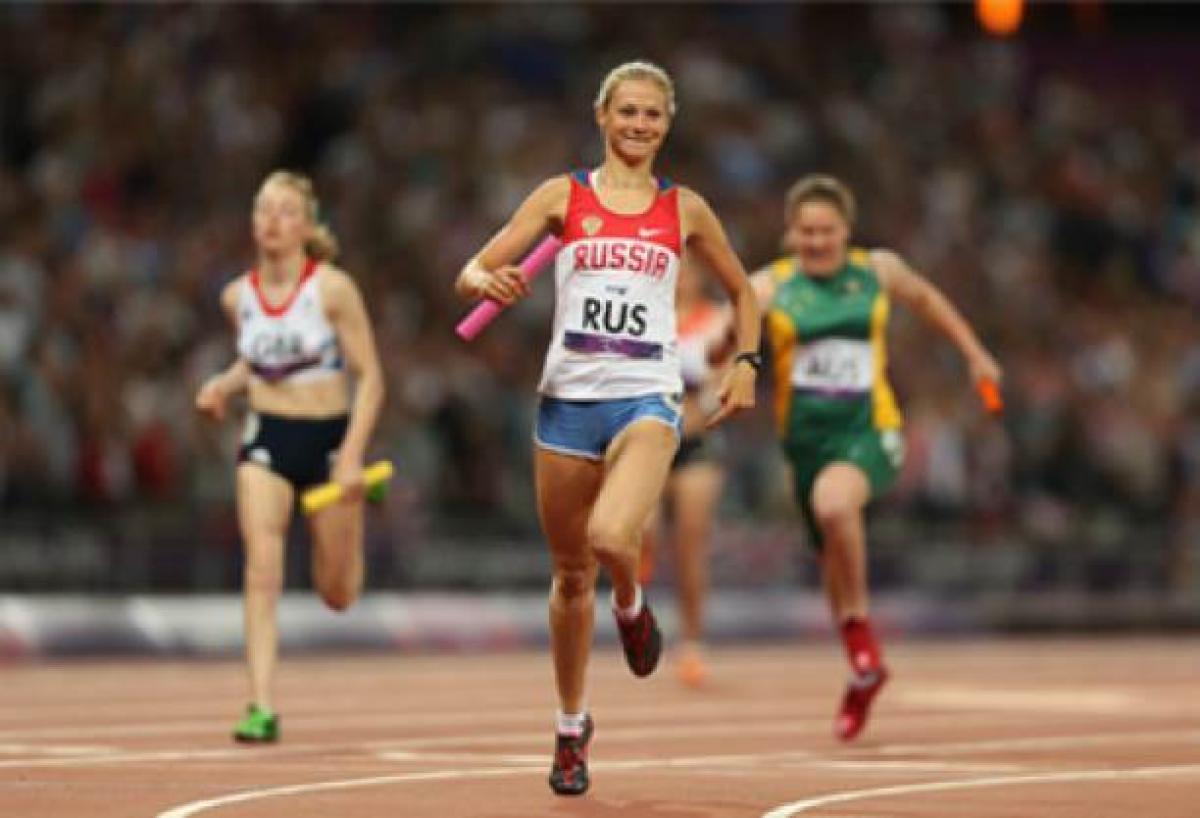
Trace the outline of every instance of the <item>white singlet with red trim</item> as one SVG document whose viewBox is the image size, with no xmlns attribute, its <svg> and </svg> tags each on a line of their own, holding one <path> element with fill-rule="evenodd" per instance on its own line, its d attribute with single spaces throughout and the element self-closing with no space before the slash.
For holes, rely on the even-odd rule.
<svg viewBox="0 0 1200 818">
<path fill-rule="evenodd" d="M 268 303 L 263 294 L 257 270 L 251 270 L 246 276 L 240 289 L 238 307 L 238 352 L 250 365 L 255 376 L 270 383 L 312 381 L 344 372 L 344 363 L 335 331 L 325 315 L 319 292 L 320 263 L 309 259 L 294 290 L 284 302 L 274 306 Z"/>
<path fill-rule="evenodd" d="M 681 246 L 678 187 L 662 184 L 653 204 L 643 214 L 623 215 L 608 210 L 601 204 L 585 172 L 571 173 L 569 201 L 555 265 L 556 302 L 553 332 L 539 388 L 542 395 L 569 400 L 611 400 L 682 391 L 676 332 L 675 298 Z"/>
</svg>

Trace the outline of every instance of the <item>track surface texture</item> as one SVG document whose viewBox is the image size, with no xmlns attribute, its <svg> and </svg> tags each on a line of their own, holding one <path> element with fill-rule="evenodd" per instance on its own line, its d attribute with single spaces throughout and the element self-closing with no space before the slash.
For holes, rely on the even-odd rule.
<svg viewBox="0 0 1200 818">
<path fill-rule="evenodd" d="M 582 818 L 1087 818 L 1196 818 L 1200 815 L 1200 639 L 1145 639 L 895 642 L 886 654 L 893 673 L 865 733 L 848 746 L 833 738 L 830 724 L 844 681 L 844 665 L 832 641 L 713 650 L 710 683 L 698 691 L 678 684 L 669 654 L 654 678 L 634 680 L 615 651 L 598 651 L 590 669 L 590 704 L 597 726 L 591 754 L 592 788 L 583 798 L 557 798 L 547 787 L 554 708 L 550 660 L 545 653 L 284 657 L 279 676 L 280 744 L 267 747 L 234 746 L 227 734 L 243 706 L 243 666 L 234 661 L 85 661 L 0 664 L 0 814 L 9 818 L 189 818 L 315 817 L 504 818 L 575 816 Z"/>
</svg>

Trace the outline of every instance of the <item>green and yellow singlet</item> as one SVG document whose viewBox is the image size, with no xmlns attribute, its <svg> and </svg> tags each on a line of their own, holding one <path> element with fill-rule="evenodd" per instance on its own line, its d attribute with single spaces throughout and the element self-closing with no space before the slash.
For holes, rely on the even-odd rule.
<svg viewBox="0 0 1200 818">
<path fill-rule="evenodd" d="M 774 360 L 776 422 L 784 442 L 831 432 L 880 432 L 899 429 L 903 421 L 886 374 L 886 330 L 890 301 L 870 263 L 867 250 L 851 250 L 843 267 L 831 277 L 805 276 L 794 257 L 782 258 L 768 267 L 777 287 L 766 320 Z"/>
</svg>

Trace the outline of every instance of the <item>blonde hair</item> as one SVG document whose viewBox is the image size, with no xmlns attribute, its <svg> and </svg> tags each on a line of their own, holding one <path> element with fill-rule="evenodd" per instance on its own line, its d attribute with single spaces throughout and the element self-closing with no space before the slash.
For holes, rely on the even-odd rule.
<svg viewBox="0 0 1200 818">
<path fill-rule="evenodd" d="M 311 177 L 292 171 L 279 169 L 272 172 L 264 179 L 261 188 L 271 184 L 282 184 L 296 191 L 305 199 L 307 216 L 313 225 L 313 233 L 305 243 L 304 249 L 308 256 L 318 261 L 332 261 L 339 253 L 339 242 L 330 227 L 319 220 L 319 205 Z"/>
<path fill-rule="evenodd" d="M 815 201 L 829 204 L 837 210 L 849 226 L 853 227 L 857 214 L 855 198 L 848 186 L 833 176 L 822 174 L 810 174 L 797 181 L 788 191 L 785 198 L 785 219 L 790 225 L 801 205 Z"/>
<path fill-rule="evenodd" d="M 631 61 L 622 64 L 611 70 L 604 79 L 594 101 L 595 110 L 604 110 L 609 104 L 617 86 L 622 82 L 630 80 L 646 80 L 654 83 L 662 90 L 666 98 L 668 114 L 673 117 L 677 111 L 674 84 L 668 73 L 658 65 L 647 61 Z"/>
</svg>

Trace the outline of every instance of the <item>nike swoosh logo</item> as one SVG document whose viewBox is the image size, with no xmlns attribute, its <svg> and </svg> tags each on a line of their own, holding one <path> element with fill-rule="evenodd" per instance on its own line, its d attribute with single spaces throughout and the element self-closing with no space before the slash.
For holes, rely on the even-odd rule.
<svg viewBox="0 0 1200 818">
<path fill-rule="evenodd" d="M 664 230 L 660 228 L 649 229 L 647 228 L 638 228 L 638 235 L 640 238 L 647 239 L 652 238 L 664 232 Z"/>
</svg>

